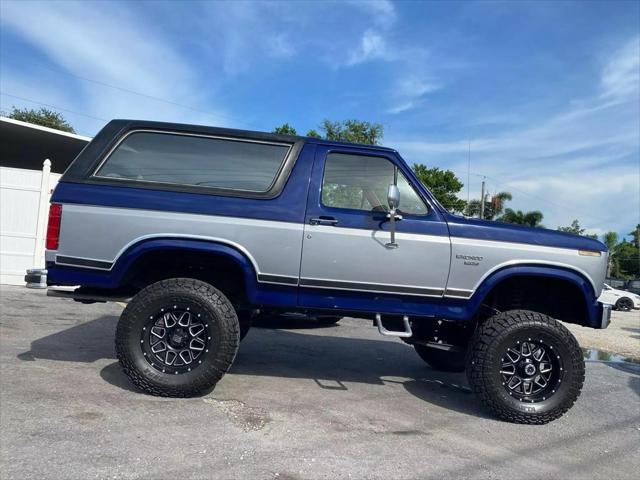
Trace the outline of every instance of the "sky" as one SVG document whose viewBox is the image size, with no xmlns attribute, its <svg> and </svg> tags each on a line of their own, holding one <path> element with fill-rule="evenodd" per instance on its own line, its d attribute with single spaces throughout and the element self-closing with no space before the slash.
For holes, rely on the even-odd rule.
<svg viewBox="0 0 640 480">
<path fill-rule="evenodd" d="M 303 134 L 325 120 L 361 119 L 384 125 L 384 145 L 396 148 L 407 162 L 453 170 L 465 185 L 460 198 L 479 198 L 483 178 L 489 192 L 510 191 L 514 196 L 509 208 L 543 211 L 545 227 L 556 228 L 577 219 L 590 232 L 600 234 L 612 230 L 624 236 L 640 222 L 640 1 L 483 2 L 309 1 L 273 2 L 123 2 L 39 2 L 0 0 L 0 110 L 47 107 L 62 112 L 80 134 L 92 136 L 111 118 L 128 118 L 161 120 L 267 131 L 287 121 Z"/>
</svg>

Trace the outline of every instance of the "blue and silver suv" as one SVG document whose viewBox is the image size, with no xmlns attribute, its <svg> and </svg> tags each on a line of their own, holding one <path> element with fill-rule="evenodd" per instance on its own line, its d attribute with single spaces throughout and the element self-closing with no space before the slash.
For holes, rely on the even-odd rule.
<svg viewBox="0 0 640 480">
<path fill-rule="evenodd" d="M 545 423 L 562 415 L 578 398 L 584 379 L 584 364 L 578 342 L 557 319 L 594 328 L 606 328 L 611 310 L 596 301 L 603 285 L 608 256 L 606 247 L 598 241 L 559 232 L 463 218 L 448 213 L 422 185 L 396 151 L 382 147 L 340 143 L 316 139 L 197 126 L 114 119 L 84 149 L 62 177 L 53 194 L 47 239 L 47 285 L 80 287 L 70 293 L 50 288 L 49 295 L 69 296 L 81 302 L 128 300 L 116 332 L 117 355 L 127 375 L 141 389 L 160 396 L 193 396 L 211 388 L 232 365 L 240 341 L 258 311 L 296 312 L 336 319 L 344 315 L 372 319 L 382 334 L 396 336 L 414 347 L 421 357 L 435 369 L 466 371 L 471 386 L 485 405 L 501 418 L 520 423 Z M 45 272 L 31 272 L 26 279 L 36 283 Z"/>
</svg>

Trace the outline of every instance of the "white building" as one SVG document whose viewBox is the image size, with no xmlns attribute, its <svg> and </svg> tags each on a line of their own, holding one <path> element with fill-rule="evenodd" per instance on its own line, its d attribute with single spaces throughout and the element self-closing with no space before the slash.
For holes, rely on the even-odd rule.
<svg viewBox="0 0 640 480">
<path fill-rule="evenodd" d="M 50 195 L 60 176 L 77 155 L 91 139 L 86 137 L 6 118 L 0 116 L 0 220 L 0 283 L 23 285 L 26 268 L 44 268 L 44 243 Z"/>
</svg>

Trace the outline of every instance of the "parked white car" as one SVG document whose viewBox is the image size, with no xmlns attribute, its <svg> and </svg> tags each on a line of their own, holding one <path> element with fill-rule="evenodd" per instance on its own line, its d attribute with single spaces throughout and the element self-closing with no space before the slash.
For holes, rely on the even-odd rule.
<svg viewBox="0 0 640 480">
<path fill-rule="evenodd" d="M 614 309 L 622 311 L 627 311 L 640 308 L 640 296 L 630 292 L 613 288 L 607 284 L 604 284 L 604 287 L 600 296 L 598 299 L 601 303 L 613 305 Z"/>
</svg>

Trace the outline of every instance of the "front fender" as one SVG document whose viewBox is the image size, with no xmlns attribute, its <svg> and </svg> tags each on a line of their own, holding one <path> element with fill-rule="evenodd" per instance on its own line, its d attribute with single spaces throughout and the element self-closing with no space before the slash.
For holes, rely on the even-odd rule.
<svg viewBox="0 0 640 480">
<path fill-rule="evenodd" d="M 485 279 L 475 291 L 469 301 L 469 308 L 472 316 L 476 314 L 488 296 L 499 284 L 508 279 L 519 277 L 538 277 L 542 279 L 549 278 L 554 278 L 569 282 L 577 287 L 582 294 L 586 309 L 587 315 L 586 324 L 595 328 L 599 328 L 601 321 L 602 310 L 601 306 L 597 301 L 593 287 L 590 281 L 581 273 L 570 269 L 552 266 L 538 265 L 525 265 L 508 266 L 494 272 Z"/>
</svg>

